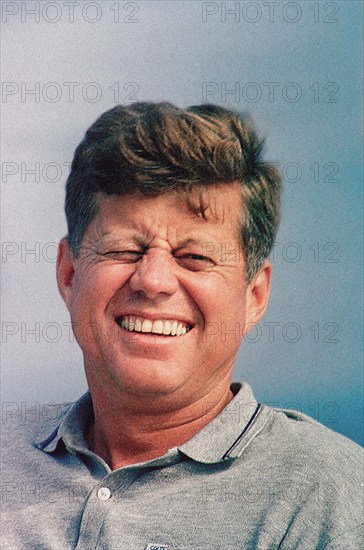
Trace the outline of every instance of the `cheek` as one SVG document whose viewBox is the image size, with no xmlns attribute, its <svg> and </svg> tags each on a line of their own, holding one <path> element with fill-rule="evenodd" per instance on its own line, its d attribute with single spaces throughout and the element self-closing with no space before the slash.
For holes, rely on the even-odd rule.
<svg viewBox="0 0 364 550">
<path fill-rule="evenodd" d="M 80 305 L 88 305 L 93 309 L 108 303 L 112 298 L 125 283 L 131 275 L 129 272 L 131 270 L 122 269 L 121 266 L 104 266 L 100 268 L 89 269 L 78 272 L 74 279 L 73 292 L 74 303 Z M 86 299 L 89 304 L 85 303 Z"/>
<path fill-rule="evenodd" d="M 188 295 L 198 307 L 206 323 L 220 323 L 224 321 L 231 323 L 238 322 L 244 323 L 246 311 L 246 286 L 240 277 L 232 278 L 212 277 L 208 275 L 192 281 L 184 281 L 183 285 Z"/>
</svg>

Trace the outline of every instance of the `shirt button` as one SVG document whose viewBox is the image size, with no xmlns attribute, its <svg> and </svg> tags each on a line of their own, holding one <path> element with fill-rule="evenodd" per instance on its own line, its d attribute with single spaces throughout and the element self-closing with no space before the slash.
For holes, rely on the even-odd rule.
<svg viewBox="0 0 364 550">
<path fill-rule="evenodd" d="M 102 487 L 98 489 L 97 495 L 99 499 L 103 501 L 107 500 L 111 497 L 111 493 L 108 487 Z"/>
</svg>

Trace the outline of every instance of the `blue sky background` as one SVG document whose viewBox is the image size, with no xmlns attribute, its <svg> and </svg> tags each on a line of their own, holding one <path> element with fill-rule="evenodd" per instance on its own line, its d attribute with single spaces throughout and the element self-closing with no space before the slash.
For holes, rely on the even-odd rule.
<svg viewBox="0 0 364 550">
<path fill-rule="evenodd" d="M 209 101 L 252 114 L 259 132 L 266 137 L 266 157 L 279 163 L 285 178 L 281 224 L 273 256 L 274 276 L 271 303 L 263 321 L 241 346 L 234 377 L 251 383 L 258 400 L 304 411 L 330 427 L 362 443 L 363 434 L 362 307 L 362 37 L 362 1 L 313 2 L 305 1 L 273 3 L 265 2 L 225 2 L 227 10 L 239 6 L 239 13 L 224 14 L 224 2 L 153 1 L 129 2 L 79 2 L 74 5 L 73 21 L 66 2 L 39 2 L 39 14 L 35 2 L 2 2 L 2 201 L 2 402 L 28 403 L 70 401 L 86 389 L 80 352 L 70 335 L 68 314 L 57 292 L 55 280 L 55 244 L 67 232 L 63 210 L 64 186 L 73 152 L 88 126 L 105 110 L 116 104 L 136 100 L 167 100 L 182 106 Z M 238 93 L 224 95 L 224 88 Z M 74 97 L 69 94 L 73 81 Z M 36 88 L 36 95 L 25 92 Z"/>
</svg>

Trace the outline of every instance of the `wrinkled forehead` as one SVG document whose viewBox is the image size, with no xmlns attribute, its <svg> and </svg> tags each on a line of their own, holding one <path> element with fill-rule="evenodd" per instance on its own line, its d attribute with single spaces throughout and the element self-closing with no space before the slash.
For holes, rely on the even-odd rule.
<svg viewBox="0 0 364 550">
<path fill-rule="evenodd" d="M 167 213 L 169 209 L 174 209 L 177 202 L 181 215 L 189 214 L 192 220 L 196 217 L 211 222 L 222 223 L 228 220 L 232 220 L 241 221 L 242 203 L 241 184 L 238 182 L 231 183 L 219 183 L 207 185 L 194 185 L 189 189 L 179 188 L 170 190 L 160 193 L 146 194 L 137 189 L 134 193 L 121 194 L 108 194 L 101 192 L 96 193 L 94 197 L 96 208 L 96 213 L 102 212 L 106 213 L 111 211 L 113 205 L 128 205 L 132 204 L 135 210 L 142 208 L 148 210 L 148 206 L 152 207 L 158 203 L 163 204 L 164 210 L 160 212 L 161 216 Z"/>
<path fill-rule="evenodd" d="M 139 239 L 152 233 L 178 236 L 178 240 L 187 237 L 202 239 L 209 238 L 220 240 L 240 242 L 241 219 L 242 201 L 239 184 L 218 184 L 207 187 L 194 188 L 190 190 L 175 190 L 153 195 L 146 195 L 139 192 L 122 195 L 107 195 L 99 192 L 96 197 L 97 212 L 85 235 L 93 240 L 108 235 L 137 233 Z"/>
</svg>

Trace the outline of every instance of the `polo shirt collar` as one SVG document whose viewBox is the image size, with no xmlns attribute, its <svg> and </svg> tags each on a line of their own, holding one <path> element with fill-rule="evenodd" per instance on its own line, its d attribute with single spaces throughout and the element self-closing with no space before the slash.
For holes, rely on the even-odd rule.
<svg viewBox="0 0 364 550">
<path fill-rule="evenodd" d="M 182 455 L 195 461 L 207 464 L 213 464 L 236 458 L 241 455 L 246 448 L 264 427 L 272 411 L 269 407 L 257 403 L 249 385 L 244 383 L 242 384 L 232 384 L 231 389 L 235 395 L 228 405 L 201 430 L 185 443 L 174 449 Z M 91 454 L 84 437 L 84 433 L 87 426 L 93 419 L 92 397 L 88 392 L 72 405 L 57 428 L 45 438 L 34 444 L 40 449 L 48 453 L 54 452 L 61 441 L 62 441 L 68 451 L 74 454 L 78 452 L 85 454 Z M 170 457 L 172 449 L 164 456 Z"/>
<path fill-rule="evenodd" d="M 34 443 L 36 447 L 48 453 L 54 452 L 57 448 L 59 442 L 63 442 L 67 450 L 74 453 L 78 451 L 82 452 L 87 449 L 87 444 L 85 440 L 84 433 L 86 428 L 93 419 L 93 410 L 91 394 L 88 391 L 70 406 L 64 417 L 55 430 L 46 437 Z"/>
<path fill-rule="evenodd" d="M 245 383 L 241 384 L 234 383 L 231 388 L 235 396 L 223 410 L 206 426 L 188 441 L 179 447 L 180 451 L 192 459 L 201 463 L 210 464 L 221 462 L 230 459 L 234 459 L 241 455 L 245 449 L 264 427 L 270 415 L 271 409 L 264 405 L 258 404 L 249 385 Z"/>
</svg>

